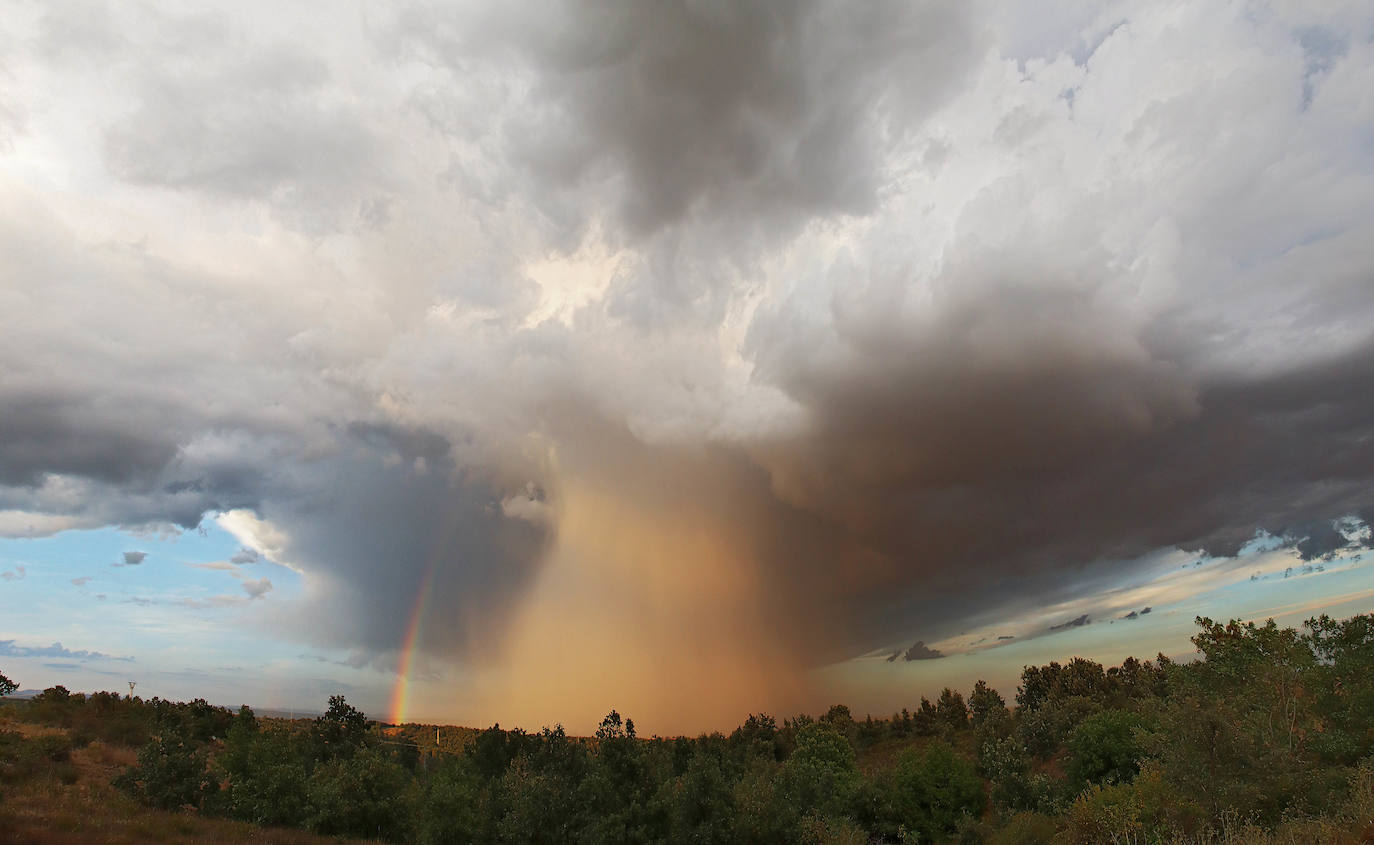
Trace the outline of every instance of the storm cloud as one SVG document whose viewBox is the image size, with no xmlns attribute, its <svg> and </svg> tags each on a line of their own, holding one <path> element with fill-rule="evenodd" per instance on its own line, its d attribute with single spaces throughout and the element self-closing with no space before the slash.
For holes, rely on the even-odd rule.
<svg viewBox="0 0 1374 845">
<path fill-rule="evenodd" d="M 553 4 L 274 9 L 236 5 L 182 13 L 82 4 L 29 5 L 16 13 L 5 68 L 20 82 L 0 95 L 0 457 L 0 534 L 37 537 L 74 527 L 187 530 L 216 515 L 239 513 L 240 564 L 272 559 L 306 573 L 306 594 L 274 623 L 285 635 L 388 659 L 426 606 L 421 652 L 471 669 L 498 696 L 591 684 L 672 713 L 678 686 L 721 674 L 738 688 L 718 705 L 749 708 L 822 663 L 939 640 L 974 618 L 994 619 L 1070 597 L 1160 548 L 1230 556 L 1263 531 L 1310 561 L 1369 539 L 1351 528 L 1374 517 L 1374 170 L 1370 12 L 1361 8 L 1116 4 L 1090 12 L 1053 3 L 1034 22 L 1001 3 L 816 3 Z M 229 599 L 257 608 L 279 600 L 263 578 Z"/>
</svg>

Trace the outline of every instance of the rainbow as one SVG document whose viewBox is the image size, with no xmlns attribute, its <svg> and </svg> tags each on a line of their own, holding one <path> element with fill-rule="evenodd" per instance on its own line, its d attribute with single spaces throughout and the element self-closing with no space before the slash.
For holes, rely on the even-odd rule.
<svg viewBox="0 0 1374 845">
<path fill-rule="evenodd" d="M 404 720 L 409 703 L 409 676 L 411 672 L 430 591 L 439 555 L 436 549 L 436 553 L 431 554 L 411 611 L 407 632 L 403 642 L 395 680 L 390 701 L 390 723 L 401 724 Z"/>
</svg>

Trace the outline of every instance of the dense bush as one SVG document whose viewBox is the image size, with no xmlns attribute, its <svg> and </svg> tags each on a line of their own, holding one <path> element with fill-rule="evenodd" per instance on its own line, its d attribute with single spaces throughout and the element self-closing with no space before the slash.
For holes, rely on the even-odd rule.
<svg viewBox="0 0 1374 845">
<path fill-rule="evenodd" d="M 207 750 L 203 747 L 197 747 L 191 738 L 179 730 L 170 730 L 151 741 L 139 751 L 136 765 L 117 777 L 115 784 L 152 807 L 171 810 L 185 807 L 200 808 L 218 789 L 218 785 L 209 772 Z"/>
<path fill-rule="evenodd" d="M 899 761 L 892 782 L 893 794 L 891 803 L 901 831 L 916 834 L 916 841 L 934 841 L 954 831 L 965 816 L 975 817 L 982 814 L 984 799 L 983 783 L 977 775 L 973 764 L 944 743 L 935 743 L 922 753 L 907 751 Z"/>
<path fill-rule="evenodd" d="M 1143 752 L 1138 734 L 1142 729 L 1142 719 L 1138 714 L 1118 709 L 1109 709 L 1094 714 L 1081 721 L 1070 733 L 1066 743 L 1069 754 L 1066 768 L 1071 782 L 1077 787 L 1101 783 L 1112 784 L 1129 782 L 1138 772 Z"/>
</svg>

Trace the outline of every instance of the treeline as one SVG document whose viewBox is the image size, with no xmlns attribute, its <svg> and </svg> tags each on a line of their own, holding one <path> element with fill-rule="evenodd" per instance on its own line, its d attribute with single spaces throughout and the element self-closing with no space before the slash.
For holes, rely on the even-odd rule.
<svg viewBox="0 0 1374 845">
<path fill-rule="evenodd" d="M 311 724 L 259 720 L 246 707 L 237 714 L 199 702 L 172 704 L 101 694 L 84 698 L 49 690 L 28 705 L 26 716 L 93 733 L 106 720 L 123 736 L 140 718 L 149 738 L 118 785 L 148 804 L 335 834 L 430 843 L 549 843 L 582 842 L 756 843 L 981 842 L 1369 841 L 1374 825 L 1374 615 L 1338 621 L 1323 616 L 1295 629 L 1197 619 L 1199 660 L 1177 665 L 1164 657 L 1109 668 L 1085 659 L 1025 668 L 1013 703 L 981 681 L 965 696 L 952 689 L 884 719 L 856 719 L 841 705 L 818 718 L 752 715 L 733 732 L 689 738 L 639 738 L 632 722 L 612 710 L 592 738 L 569 737 L 560 726 L 535 733 L 493 727 L 475 735 L 460 754 L 423 754 L 414 745 L 394 743 L 339 696 Z"/>
</svg>

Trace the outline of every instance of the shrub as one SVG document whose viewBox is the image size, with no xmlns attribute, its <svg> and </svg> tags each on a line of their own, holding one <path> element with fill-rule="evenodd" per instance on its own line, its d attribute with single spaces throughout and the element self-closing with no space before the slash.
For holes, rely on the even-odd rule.
<svg viewBox="0 0 1374 845">
<path fill-rule="evenodd" d="M 983 786 L 972 764 L 943 742 L 929 747 L 923 755 L 910 750 L 900 758 L 892 783 L 893 791 L 891 803 L 897 822 L 909 833 L 916 833 L 921 841 L 932 841 L 954 831 L 965 815 L 980 815 L 984 805 Z"/>
<path fill-rule="evenodd" d="M 489 803 L 484 793 L 482 780 L 467 759 L 461 758 L 443 765 L 424 786 L 418 801 L 416 817 L 416 841 L 425 845 L 480 841 L 488 837 L 483 836 Z"/>
<path fill-rule="evenodd" d="M 307 827 L 322 834 L 364 837 L 401 838 L 411 814 L 405 795 L 411 781 L 406 771 L 374 750 L 364 749 L 347 758 L 337 758 L 319 766 L 312 775 L 307 786 L 309 805 Z"/>
<path fill-rule="evenodd" d="M 1090 783 L 1126 783 L 1133 779 L 1138 772 L 1143 751 L 1136 735 L 1142 724 L 1139 715 L 1115 709 L 1105 710 L 1088 717 L 1072 730 L 1066 742 L 1070 753 L 1066 768 L 1068 774 L 1074 785 L 1081 786 Z"/>
<path fill-rule="evenodd" d="M 1035 812 L 1021 812 L 1013 816 L 997 831 L 988 840 L 988 845 L 1049 845 L 1056 842 L 1059 834 L 1059 822 L 1053 817 Z"/>
<path fill-rule="evenodd" d="M 861 782 L 856 766 L 854 751 L 847 738 L 829 724 L 817 722 L 804 727 L 798 732 L 796 748 L 784 763 L 779 777 L 781 789 L 787 800 L 802 813 L 813 809 L 826 816 L 845 816 L 850 812 Z"/>
<path fill-rule="evenodd" d="M 181 732 L 169 732 L 153 739 L 139 751 L 137 764 L 115 778 L 115 785 L 148 805 L 162 809 L 198 808 L 218 790 L 218 783 L 209 774 L 205 749 L 195 747 Z"/>
</svg>

